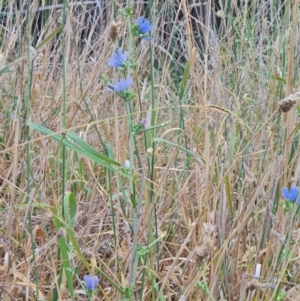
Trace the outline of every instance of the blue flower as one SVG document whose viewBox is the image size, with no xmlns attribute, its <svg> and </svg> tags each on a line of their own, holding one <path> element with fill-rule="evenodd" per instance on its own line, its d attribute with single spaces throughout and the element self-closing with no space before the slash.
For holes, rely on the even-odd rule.
<svg viewBox="0 0 300 301">
<path fill-rule="evenodd" d="M 291 189 L 290 190 L 286 187 L 285 186 L 282 190 L 282 194 L 285 199 L 291 201 L 291 202 L 295 202 L 297 199 L 297 204 L 300 204 L 300 199 L 298 198 L 299 194 L 299 188 L 297 186 L 293 186 L 289 188 Z"/>
<path fill-rule="evenodd" d="M 109 90 L 114 91 L 118 93 L 121 93 L 125 91 L 133 82 L 132 78 L 128 76 L 126 79 L 121 79 L 117 81 L 114 85 L 109 85 L 108 88 Z"/>
<path fill-rule="evenodd" d="M 109 58 L 108 62 L 108 66 L 111 67 L 120 67 L 126 65 L 126 62 L 128 58 L 129 54 L 128 50 L 123 53 L 121 48 L 118 48 L 117 52 L 115 52 L 111 58 Z"/>
<path fill-rule="evenodd" d="M 97 286 L 99 282 L 99 280 L 97 276 L 87 275 L 84 276 L 84 281 L 87 287 L 87 289 L 91 291 L 95 289 Z"/>
<path fill-rule="evenodd" d="M 144 35 L 144 37 L 143 38 L 148 41 L 150 40 L 150 37 L 148 35 L 152 28 L 152 25 L 149 20 L 142 16 L 138 18 L 136 23 L 138 27 L 139 34 Z"/>
</svg>

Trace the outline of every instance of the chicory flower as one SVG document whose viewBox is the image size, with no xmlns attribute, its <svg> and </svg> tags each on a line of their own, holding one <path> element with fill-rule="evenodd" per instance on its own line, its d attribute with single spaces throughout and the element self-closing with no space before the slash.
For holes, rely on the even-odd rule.
<svg viewBox="0 0 300 301">
<path fill-rule="evenodd" d="M 152 29 L 152 25 L 148 19 L 142 16 L 138 18 L 136 22 L 138 31 L 139 36 L 140 35 L 142 35 L 143 38 L 148 41 L 150 40 L 149 33 Z"/>
<path fill-rule="evenodd" d="M 108 66 L 111 67 L 116 67 L 116 68 L 120 67 L 125 66 L 128 59 L 129 53 L 128 51 L 123 52 L 121 48 L 118 48 L 118 49 L 108 61 Z"/>
<path fill-rule="evenodd" d="M 97 286 L 99 282 L 99 278 L 96 276 L 89 275 L 85 275 L 84 277 L 84 281 L 86 285 L 88 290 L 90 291 L 94 290 Z"/>
<path fill-rule="evenodd" d="M 122 79 L 118 80 L 115 84 L 111 85 L 108 86 L 108 89 L 115 92 L 120 93 L 124 92 L 133 82 L 132 78 L 129 75 L 126 79 Z"/>
<path fill-rule="evenodd" d="M 285 186 L 282 190 L 282 194 L 285 199 L 291 202 L 295 202 L 297 199 L 297 204 L 300 204 L 299 192 L 299 188 L 297 186 L 293 186 L 289 189 L 286 187 Z"/>
</svg>

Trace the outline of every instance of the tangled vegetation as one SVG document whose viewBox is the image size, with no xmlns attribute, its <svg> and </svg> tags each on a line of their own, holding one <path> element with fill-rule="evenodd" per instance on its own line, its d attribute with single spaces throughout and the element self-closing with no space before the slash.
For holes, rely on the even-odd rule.
<svg viewBox="0 0 300 301">
<path fill-rule="evenodd" d="M 299 0 L 245 1 L 123 1 L 37 1 L 13 1 L 1 0 L 0 5 L 0 225 L 0 300 L 223 300 L 299 300 L 300 271 L 299 188 L 300 182 L 299 121 L 300 111 L 299 67 L 300 63 Z"/>
</svg>

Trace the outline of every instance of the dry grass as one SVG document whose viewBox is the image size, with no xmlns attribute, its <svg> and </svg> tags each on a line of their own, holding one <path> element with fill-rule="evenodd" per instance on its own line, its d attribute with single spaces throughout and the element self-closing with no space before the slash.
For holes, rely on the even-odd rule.
<svg viewBox="0 0 300 301">
<path fill-rule="evenodd" d="M 78 300 L 86 300 L 81 283 L 84 274 L 92 272 L 101 278 L 94 300 L 122 300 L 121 292 L 110 283 L 126 288 L 133 281 L 135 290 L 131 300 L 297 300 L 300 282 L 299 241 L 299 217 L 296 205 L 289 213 L 282 202 L 281 187 L 299 184 L 300 172 L 298 107 L 299 103 L 298 54 L 299 36 L 299 0 L 290 5 L 290 1 L 282 1 L 283 12 L 269 9 L 268 1 L 251 1 L 243 6 L 229 6 L 229 2 L 211 16 L 220 22 L 218 30 L 205 19 L 197 19 L 195 4 L 153 1 L 151 9 L 153 28 L 151 37 L 153 67 L 146 40 L 135 44 L 133 55 L 136 60 L 139 80 L 133 86 L 137 96 L 131 103 L 133 123 L 138 124 L 143 117 L 152 127 L 169 120 L 170 124 L 153 131 L 151 138 L 168 140 L 148 145 L 143 134 L 137 135 L 134 161 L 135 195 L 131 195 L 131 181 L 117 172 L 111 172 L 67 147 L 64 162 L 61 144 L 25 125 L 27 120 L 40 124 L 61 135 L 67 129 L 77 133 L 96 150 L 107 155 L 104 142 L 112 150 L 115 160 L 123 165 L 131 156 L 128 114 L 123 99 L 105 89 L 102 74 L 116 80 L 118 73 L 107 66 L 107 60 L 118 46 L 126 50 L 128 41 L 128 25 L 124 16 L 118 13 L 113 21 L 114 1 L 108 1 L 95 13 L 94 5 L 70 5 L 67 11 L 64 35 L 64 52 L 60 31 L 64 10 L 53 0 L 47 18 L 43 11 L 32 12 L 31 21 L 40 16 L 40 34 L 31 37 L 29 54 L 26 13 L 7 16 L 1 21 L 1 41 L 0 70 L 8 65 L 0 80 L 0 221 L 1 229 L 0 300 L 36 300 L 37 291 L 41 300 L 55 300 L 52 293 L 57 289 L 58 301 L 71 299 L 66 275 L 59 277 L 62 267 L 60 240 L 70 240 L 69 232 L 55 230 L 55 215 L 63 220 L 61 212 L 63 187 L 76 196 L 77 212 L 73 230 L 80 249 L 89 266 L 87 267 L 72 243 L 68 242 L 69 263 L 74 273 L 72 279 Z M 133 8 L 134 20 L 145 13 L 146 5 L 135 2 Z M 187 63 L 189 67 L 186 86 L 181 85 Z M 0 7 L 10 7 L 15 12 L 14 3 L 2 1 Z M 131 202 L 134 196 L 139 204 L 134 210 Z M 98 274 L 100 269 L 110 278 L 111 282 Z M 204 54 L 198 53 L 199 43 L 203 45 Z M 135 260 L 140 250 L 149 251 Z M 39 1 L 32 1 L 32 7 L 40 7 Z M 63 119 L 63 102 L 66 110 L 65 125 Z M 39 27 L 31 22 L 32 33 Z M 65 61 L 65 78 L 63 78 L 63 56 Z"/>
</svg>

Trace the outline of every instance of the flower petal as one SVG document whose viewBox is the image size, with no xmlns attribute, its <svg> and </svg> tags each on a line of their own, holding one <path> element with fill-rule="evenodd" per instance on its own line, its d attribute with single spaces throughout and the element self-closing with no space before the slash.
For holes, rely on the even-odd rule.
<svg viewBox="0 0 300 301">
<path fill-rule="evenodd" d="M 290 199 L 291 201 L 295 201 L 297 199 L 299 192 L 299 188 L 295 186 L 294 186 L 290 188 Z"/>
<path fill-rule="evenodd" d="M 136 23 L 137 23 L 139 30 L 139 31 L 141 34 L 145 34 L 151 31 L 152 27 L 152 25 L 149 20 L 142 16 L 138 18 Z"/>
<path fill-rule="evenodd" d="M 282 190 L 282 194 L 283 196 L 286 200 L 290 200 L 290 193 L 287 187 L 284 187 Z"/>
<path fill-rule="evenodd" d="M 128 170 L 130 170 L 130 161 L 129 160 L 125 160 L 124 168 Z"/>
<path fill-rule="evenodd" d="M 111 67 L 119 67 L 125 64 L 128 58 L 129 53 L 128 52 L 128 51 L 123 52 L 121 48 L 118 48 L 117 52 L 114 53 L 111 58 L 108 59 L 108 66 Z"/>
<path fill-rule="evenodd" d="M 141 16 L 139 18 L 138 16 L 137 22 L 136 22 L 139 27 L 141 26 L 144 20 L 144 18 L 145 17 Z"/>
<path fill-rule="evenodd" d="M 113 84 L 108 84 L 107 90 L 112 91 L 119 93 L 121 93 L 125 90 L 133 83 L 133 79 L 129 76 L 125 79 L 121 79 L 117 81 Z"/>
</svg>

